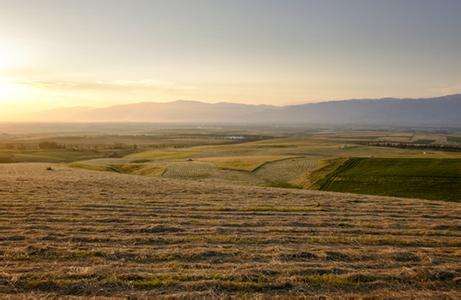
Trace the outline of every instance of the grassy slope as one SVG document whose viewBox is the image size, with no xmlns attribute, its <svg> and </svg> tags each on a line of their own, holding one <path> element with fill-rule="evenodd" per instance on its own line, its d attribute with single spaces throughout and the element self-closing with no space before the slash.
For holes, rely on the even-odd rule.
<svg viewBox="0 0 461 300">
<path fill-rule="evenodd" d="M 461 159 L 436 159 L 414 158 L 353 158 L 346 161 L 341 165 L 322 179 L 318 181 L 318 188 L 324 190 L 365 194 L 369 194 L 444 200 L 453 201 L 461 201 Z"/>
<path fill-rule="evenodd" d="M 0 163 L 25 162 L 70 162 L 75 161 L 96 158 L 101 157 L 105 154 L 92 151 L 83 151 L 61 150 L 0 150 Z"/>
<path fill-rule="evenodd" d="M 193 151 L 170 149 L 172 150 L 166 150 L 148 151 L 131 154 L 125 157 L 125 158 L 135 160 L 133 161 L 152 160 L 157 160 L 180 159 L 184 159 L 192 156 L 194 153 Z"/>
<path fill-rule="evenodd" d="M 200 160 L 213 163 L 219 168 L 226 169 L 235 170 L 252 171 L 265 164 L 269 162 L 276 161 L 288 158 L 287 156 L 267 155 L 254 155 L 252 156 L 241 156 L 219 157 L 213 157 L 201 158 Z"/>
<path fill-rule="evenodd" d="M 252 174 L 267 181 L 271 186 L 278 187 L 283 187 L 302 188 L 309 187 L 310 183 L 310 179 L 309 176 L 311 172 L 323 166 L 326 163 L 322 160 L 305 157 L 295 157 L 293 158 L 288 158 L 276 161 L 268 162 L 260 166 L 251 172 Z"/>
<path fill-rule="evenodd" d="M 195 297 L 244 296 L 278 296 L 284 298 L 299 296 L 370 297 L 445 298 L 455 299 L 461 296 L 459 281 L 461 276 L 460 251 L 461 247 L 460 204 L 456 203 L 326 193 L 322 192 L 213 185 L 188 181 L 166 180 L 104 172 L 96 172 L 53 166 L 54 171 L 46 171 L 47 164 L 0 165 L 0 262 L 0 298 L 10 294 L 27 294 L 33 298 L 46 295 L 57 298 L 67 295 L 92 296 L 165 296 L 170 295 Z"/>
</svg>

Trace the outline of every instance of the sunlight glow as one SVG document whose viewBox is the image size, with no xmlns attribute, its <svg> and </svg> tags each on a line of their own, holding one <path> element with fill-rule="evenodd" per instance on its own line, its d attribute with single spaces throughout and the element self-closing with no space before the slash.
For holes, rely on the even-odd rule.
<svg viewBox="0 0 461 300">
<path fill-rule="evenodd" d="M 14 89 L 11 84 L 7 83 L 9 82 L 1 78 L 0 79 L 0 101 L 6 101 L 8 97 L 10 97 L 14 90 Z M 1 60 L 0 62 L 1 64 Z"/>
<path fill-rule="evenodd" d="M 11 44 L 4 45 L 0 41 L 0 104 L 10 103 L 10 104 L 19 102 L 22 99 L 30 94 L 31 88 L 21 82 L 21 78 L 14 75 L 14 73 L 25 65 L 26 59 L 26 53 L 24 48 L 16 47 Z"/>
<path fill-rule="evenodd" d="M 0 50 L 0 70 L 8 68 L 13 66 L 15 62 L 15 58 L 11 50 L 6 48 L 1 47 Z"/>
<path fill-rule="evenodd" d="M 19 46 L 7 41 L 0 40 L 0 76 L 2 76 L 1 74 L 15 69 L 22 68 L 31 62 L 31 58 L 33 55 L 30 48 L 23 45 Z"/>
<path fill-rule="evenodd" d="M 0 105 L 1 103 L 12 102 L 17 101 L 19 96 L 24 96 L 24 87 L 21 85 L 7 78 L 4 78 L 0 77 Z"/>
</svg>

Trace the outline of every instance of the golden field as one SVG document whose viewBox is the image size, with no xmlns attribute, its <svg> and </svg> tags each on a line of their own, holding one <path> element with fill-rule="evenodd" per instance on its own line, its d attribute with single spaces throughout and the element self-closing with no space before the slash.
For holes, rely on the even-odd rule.
<svg viewBox="0 0 461 300">
<path fill-rule="evenodd" d="M 358 195 L 302 190 L 253 187 L 149 177 L 76 169 L 57 164 L 0 164 L 0 296 L 43 297 L 81 296 L 140 297 L 168 296 L 188 297 L 232 295 L 246 297 L 274 296 L 287 297 L 358 297 L 365 296 L 376 297 L 461 298 L 461 203 Z"/>
</svg>

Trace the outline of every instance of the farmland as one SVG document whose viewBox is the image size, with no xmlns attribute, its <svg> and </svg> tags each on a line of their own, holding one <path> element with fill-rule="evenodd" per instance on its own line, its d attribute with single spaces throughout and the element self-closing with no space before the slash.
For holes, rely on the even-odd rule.
<svg viewBox="0 0 461 300">
<path fill-rule="evenodd" d="M 378 140 L 383 136 L 358 135 L 349 133 L 349 135 L 332 135 L 320 134 L 302 137 L 281 137 L 235 144 L 213 145 L 204 145 L 180 148 L 167 148 L 155 150 L 141 151 L 118 158 L 84 160 L 70 165 L 94 170 L 98 169 L 130 174 L 140 174 L 168 178 L 188 179 L 205 182 L 219 182 L 243 185 L 290 188 L 329 190 L 343 192 L 370 194 L 456 201 L 460 199 L 459 189 L 461 185 L 459 161 L 461 152 L 393 148 L 368 146 L 353 141 Z M 354 169 L 338 176 L 348 163 L 362 161 L 361 166 L 367 162 L 372 165 L 359 169 Z M 408 139 L 415 138 L 419 141 L 423 137 L 437 138 L 420 134 L 404 137 Z M 393 135 L 385 137 L 390 140 L 403 140 L 402 136 Z M 149 174 L 150 169 L 157 170 Z"/>
<path fill-rule="evenodd" d="M 295 129 L 226 129 L 205 130 L 203 136 L 194 130 L 171 129 L 145 133 L 27 134 L 9 135 L 0 140 L 0 223 L 0 297 L 15 295 L 30 297 L 97 296 L 120 297 L 271 297 L 376 297 L 459 298 L 461 273 L 460 182 L 461 153 L 436 150 L 369 146 L 364 141 L 406 142 L 426 140 L 432 143 L 450 143 L 450 139 L 431 133 L 331 131 L 306 132 Z M 371 194 L 405 197 L 393 198 Z"/>
<path fill-rule="evenodd" d="M 90 151 L 78 151 L 62 150 L 58 149 L 54 150 L 7 150 L 3 149 L 5 150 L 0 150 L 0 163 L 30 162 L 69 162 L 94 158 L 101 157 L 105 154 Z"/>
<path fill-rule="evenodd" d="M 215 297 L 230 295 L 245 297 L 278 296 L 376 297 L 459 298 L 461 270 L 461 233 L 460 222 L 461 208 L 459 203 L 345 194 L 292 189 L 266 188 L 161 178 L 84 170 L 57 164 L 26 163 L 22 164 L 0 164 L 0 292 L 2 296 L 20 294 L 31 297 L 93 296 L 148 297 L 170 296 L 181 297 Z M 287 160 L 299 168 L 304 163 Z"/>
<path fill-rule="evenodd" d="M 353 158 L 346 161 L 332 172 L 330 173 L 321 180 L 319 189 L 332 191 L 394 196 L 457 201 L 461 201 L 461 159 L 438 159 L 416 158 Z"/>
<path fill-rule="evenodd" d="M 452 139 L 458 132 L 446 134 L 427 132 L 383 131 L 358 131 L 306 130 L 295 128 L 202 128 L 196 129 L 168 128 L 145 131 L 135 127 L 118 135 L 110 131 L 104 133 L 40 134 L 24 134 L 8 135 L 0 140 L 0 163 L 23 162 L 61 162 L 76 168 L 173 179 L 184 179 L 202 182 L 254 186 L 322 190 L 440 200 L 459 201 L 460 173 L 459 162 L 461 151 L 447 151 L 457 149 Z M 352 168 L 346 166 L 356 161 L 360 163 Z"/>
</svg>

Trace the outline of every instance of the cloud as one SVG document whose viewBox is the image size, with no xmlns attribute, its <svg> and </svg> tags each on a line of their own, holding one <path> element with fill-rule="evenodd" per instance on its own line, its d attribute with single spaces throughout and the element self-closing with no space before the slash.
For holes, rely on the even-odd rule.
<svg viewBox="0 0 461 300">
<path fill-rule="evenodd" d="M 461 83 L 457 83 L 459 84 L 454 84 L 446 86 L 440 87 L 435 88 L 435 89 L 437 93 L 445 95 L 446 94 L 452 94 L 461 93 Z M 461 82 L 460 80 L 459 82 Z"/>
<path fill-rule="evenodd" d="M 193 86 L 158 80 L 150 78 L 138 80 L 118 80 L 102 81 L 76 80 L 28 79 L 9 79 L 16 83 L 30 86 L 36 88 L 42 89 L 57 90 L 80 91 L 110 91 L 133 92 L 139 91 L 142 92 L 163 90 L 164 91 L 186 91 L 197 89 Z"/>
</svg>

